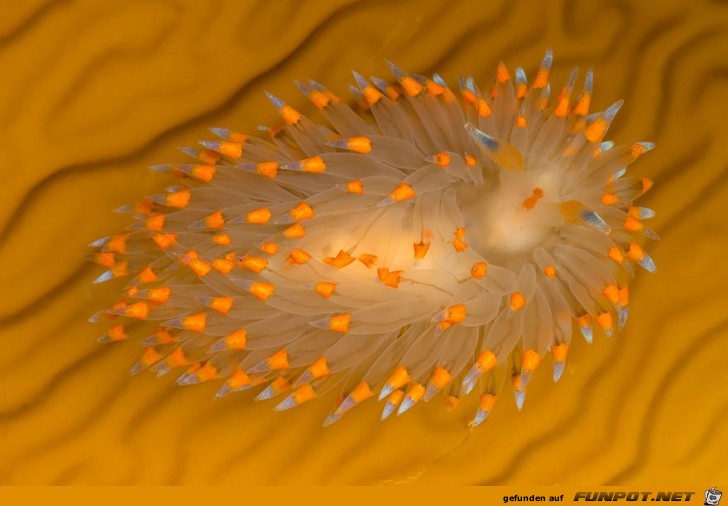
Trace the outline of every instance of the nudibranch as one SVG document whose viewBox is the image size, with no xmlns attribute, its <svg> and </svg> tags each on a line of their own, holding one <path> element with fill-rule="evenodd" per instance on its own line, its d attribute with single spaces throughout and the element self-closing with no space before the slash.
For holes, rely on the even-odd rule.
<svg viewBox="0 0 728 506">
<path fill-rule="evenodd" d="M 520 410 L 528 383 L 546 354 L 552 354 L 554 382 L 562 375 L 574 327 L 591 343 L 594 330 L 608 336 L 625 325 L 635 264 L 652 273 L 656 265 L 640 244 L 640 236 L 658 238 L 643 222 L 655 213 L 633 203 L 653 185 L 648 178 L 626 175 L 627 166 L 654 146 L 644 141 L 617 147 L 603 138 L 623 102 L 618 101 L 601 112 L 590 113 L 593 73 L 588 69 L 581 92 L 575 96 L 576 68 L 553 100 L 550 95 L 551 50 L 547 52 L 530 85 L 521 67 L 512 75 L 502 62 L 490 87 L 483 91 L 470 76 L 451 89 L 438 74 L 430 78 L 405 72 L 390 62 L 394 83 L 354 73 L 353 98 L 362 111 L 357 112 L 318 82 L 295 83 L 328 123 L 316 124 L 279 98 L 267 94 L 282 119 L 282 126 L 265 128 L 266 138 L 213 127 L 217 139 L 183 151 L 197 161 L 151 167 L 179 178 L 179 184 L 119 209 L 136 217 L 126 231 L 96 240 L 91 259 L 107 269 L 95 283 L 127 276 L 122 298 L 90 319 L 109 322 L 101 342 L 135 339 L 146 348 L 131 372 L 147 369 L 161 375 L 177 369 L 181 386 L 220 379 L 219 396 L 260 385 L 257 400 L 280 396 L 275 410 L 288 410 L 335 388 L 341 391 L 325 426 L 371 396 L 383 403 L 382 419 L 440 395 L 450 410 L 474 389 L 481 397 L 472 425 L 484 422 L 508 379 Z"/>
</svg>

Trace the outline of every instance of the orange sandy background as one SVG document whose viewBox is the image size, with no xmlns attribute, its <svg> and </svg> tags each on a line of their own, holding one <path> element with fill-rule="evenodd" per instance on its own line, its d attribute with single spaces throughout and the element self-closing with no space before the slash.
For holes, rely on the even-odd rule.
<svg viewBox="0 0 728 506">
<path fill-rule="evenodd" d="M 172 1 L 25 0 L 0 2 L 0 448 L 0 484 L 591 484 L 720 483 L 728 475 L 727 282 L 728 225 L 726 220 L 728 144 L 725 140 L 728 28 L 728 5 L 715 0 L 598 2 L 480 1 Z M 304 112 L 313 112 L 291 80 L 312 77 L 344 96 L 353 70 L 386 77 L 385 56 L 414 73 L 438 72 L 453 83 L 459 74 L 472 74 L 482 83 L 489 82 L 499 60 L 534 71 L 547 46 L 555 50 L 553 86 L 559 88 L 573 65 L 595 68 L 595 108 L 603 108 L 619 97 L 627 101 L 608 136 L 619 144 L 651 139 L 658 148 L 632 165 L 632 172 L 657 181 L 641 203 L 658 211 L 651 225 L 663 238 L 647 247 L 659 267 L 655 276 L 641 271 L 631 290 L 631 315 L 625 331 L 609 339 L 599 336 L 591 347 L 576 338 L 561 382 L 551 385 L 548 359 L 531 384 L 523 411 L 518 413 L 511 395 L 503 395 L 487 423 L 472 432 L 467 427 L 477 399 L 469 399 L 453 413 L 444 412 L 440 397 L 384 424 L 377 421 L 381 407 L 371 400 L 325 430 L 320 427 L 333 401 L 333 394 L 284 414 L 271 412 L 275 402 L 252 403 L 255 391 L 213 400 L 218 383 L 176 388 L 172 377 L 126 376 L 142 349 L 134 343 L 102 345 L 95 341 L 104 329 L 85 320 L 114 299 L 110 290 L 90 284 L 101 270 L 83 260 L 87 243 L 129 224 L 111 209 L 158 190 L 169 181 L 145 169 L 148 165 L 186 160 L 175 148 L 212 138 L 207 126 L 231 127 L 244 132 L 278 121 L 262 90 L 270 90 Z"/>
</svg>

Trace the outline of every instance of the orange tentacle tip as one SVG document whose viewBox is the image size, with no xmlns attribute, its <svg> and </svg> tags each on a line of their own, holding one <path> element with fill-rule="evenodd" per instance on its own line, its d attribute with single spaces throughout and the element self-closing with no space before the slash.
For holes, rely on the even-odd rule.
<svg viewBox="0 0 728 506">
<path fill-rule="evenodd" d="M 333 316 L 330 318 L 328 328 L 335 331 L 343 333 L 347 333 L 349 329 L 351 314 L 347 312 L 342 314 Z"/>
<path fill-rule="evenodd" d="M 553 356 L 554 361 L 559 362 L 564 362 L 568 353 L 569 347 L 568 343 L 560 343 L 551 347 L 551 351 Z"/>
<path fill-rule="evenodd" d="M 215 270 L 223 274 L 227 274 L 232 271 L 232 270 L 235 265 L 234 261 L 229 259 L 223 258 L 214 259 L 211 265 Z"/>
<path fill-rule="evenodd" d="M 487 262 L 475 262 L 471 268 L 471 276 L 476 279 L 480 279 L 484 277 L 487 273 Z"/>
<path fill-rule="evenodd" d="M 462 323 L 466 318 L 467 314 L 467 310 L 465 304 L 458 304 L 450 306 L 439 313 L 433 318 L 433 322 L 446 322 L 450 324 L 455 324 Z"/>
<path fill-rule="evenodd" d="M 171 368 L 183 366 L 189 364 L 189 362 L 183 351 L 181 347 L 177 347 L 164 359 L 164 363 Z"/>
<path fill-rule="evenodd" d="M 284 237 L 289 238 L 301 238 L 305 236 L 307 232 L 305 228 L 300 223 L 296 223 L 285 229 L 283 232 Z"/>
<path fill-rule="evenodd" d="M 191 194 L 189 189 L 184 189 L 179 191 L 169 193 L 165 197 L 164 204 L 169 207 L 180 208 L 185 208 L 189 203 L 191 198 Z"/>
<path fill-rule="evenodd" d="M 369 106 L 376 104 L 379 100 L 383 98 L 384 95 L 378 90 L 374 87 L 368 84 L 362 91 L 364 99 Z"/>
<path fill-rule="evenodd" d="M 182 318 L 182 328 L 196 332 L 200 333 L 204 332 L 206 325 L 207 317 L 207 313 L 200 313 L 188 316 Z"/>
<path fill-rule="evenodd" d="M 227 246 L 231 244 L 232 240 L 230 236 L 226 233 L 220 233 L 218 234 L 217 234 L 212 237 L 212 241 L 216 244 L 222 246 Z"/>
<path fill-rule="evenodd" d="M 176 245 L 176 234 L 172 233 L 158 233 L 152 236 L 153 241 L 162 249 L 168 249 Z"/>
<path fill-rule="evenodd" d="M 278 168 L 279 164 L 277 161 L 264 161 L 256 163 L 256 172 L 261 175 L 270 179 L 274 179 L 277 175 Z"/>
<path fill-rule="evenodd" d="M 458 238 L 456 238 L 456 239 L 452 241 L 453 249 L 454 247 L 455 251 L 459 253 L 463 251 L 469 247 L 467 243 L 462 240 Z"/>
<path fill-rule="evenodd" d="M 260 273 L 268 267 L 268 262 L 267 258 L 250 256 L 244 255 L 242 263 L 242 267 L 243 267 L 256 273 Z"/>
<path fill-rule="evenodd" d="M 358 260 L 368 268 L 370 268 L 375 265 L 375 264 L 377 260 L 377 256 L 372 254 L 365 253 L 360 255 L 359 254 Z"/>
<path fill-rule="evenodd" d="M 275 289 L 275 285 L 271 283 L 265 282 L 253 282 L 250 286 L 250 293 L 260 300 L 265 301 L 274 293 Z"/>
<path fill-rule="evenodd" d="M 146 319 L 149 315 L 150 307 L 148 303 L 144 302 L 137 302 L 126 306 L 122 308 L 120 312 L 115 311 L 111 314 L 121 314 L 124 316 L 142 320 Z"/>
<path fill-rule="evenodd" d="M 430 247 L 430 243 L 418 242 L 420 243 L 413 243 L 414 251 L 414 255 L 415 259 L 419 260 L 423 259 L 426 255 Z"/>
<path fill-rule="evenodd" d="M 314 289 L 318 294 L 325 298 L 329 298 L 333 293 L 337 285 L 336 283 L 332 282 L 319 282 L 315 285 Z"/>
<path fill-rule="evenodd" d="M 297 405 L 307 402 L 315 398 L 316 394 L 314 389 L 310 383 L 303 383 L 296 389 L 293 395 L 293 399 Z"/>
<path fill-rule="evenodd" d="M 329 146 L 347 149 L 356 153 L 365 154 L 372 151 L 372 143 L 370 138 L 366 136 L 357 136 L 344 139 L 340 139 L 329 142 Z"/>
<path fill-rule="evenodd" d="M 445 406 L 447 411 L 451 411 L 458 407 L 461 403 L 461 399 L 453 395 L 447 395 L 444 400 Z"/>
<path fill-rule="evenodd" d="M 206 305 L 212 309 L 220 313 L 225 315 L 229 312 L 233 305 L 234 301 L 232 297 L 223 296 L 221 297 L 216 297 L 208 298 Z"/>
<path fill-rule="evenodd" d="M 224 337 L 224 342 L 227 349 L 234 350 L 242 350 L 246 349 L 247 343 L 247 331 L 244 329 L 239 329 Z"/>
<path fill-rule="evenodd" d="M 210 361 L 206 362 L 199 368 L 194 372 L 194 377 L 196 381 L 201 383 L 217 379 L 221 377 L 218 370 Z"/>
<path fill-rule="evenodd" d="M 427 158 L 426 160 L 437 165 L 442 168 L 448 167 L 451 163 L 451 158 L 449 154 L 443 151 L 436 154 L 432 156 Z"/>
<path fill-rule="evenodd" d="M 405 385 L 411 381 L 411 377 L 407 368 L 402 365 L 397 365 L 389 377 L 381 391 L 379 396 L 379 400 L 382 400 L 395 390 L 396 390 Z"/>
<path fill-rule="evenodd" d="M 145 229 L 156 232 L 161 232 L 165 221 L 165 214 L 157 214 L 159 215 L 152 216 L 148 218 L 144 222 Z"/>
<path fill-rule="evenodd" d="M 278 250 L 278 246 L 276 243 L 272 242 L 265 242 L 259 245 L 260 249 L 265 253 L 271 256 L 276 254 Z"/>
<path fill-rule="evenodd" d="M 617 284 L 607 284 L 603 290 L 602 293 L 611 303 L 615 305 L 619 303 L 619 290 Z"/>
<path fill-rule="evenodd" d="M 162 359 L 162 355 L 153 347 L 149 346 L 150 347 L 146 347 L 138 363 L 144 367 L 148 367 Z"/>
<path fill-rule="evenodd" d="M 108 329 L 103 339 L 101 340 L 111 342 L 115 341 L 126 340 L 128 337 L 124 325 L 119 323 Z"/>
<path fill-rule="evenodd" d="M 394 202 L 398 202 L 409 199 L 416 196 L 416 192 L 412 188 L 412 187 L 405 183 L 399 183 L 395 188 L 390 194 L 389 196 Z"/>
<path fill-rule="evenodd" d="M 402 270 L 391 271 L 387 268 L 378 268 L 377 271 L 378 279 L 385 285 L 394 288 L 398 288 L 399 284 L 402 274 Z"/>
<path fill-rule="evenodd" d="M 323 159 L 319 156 L 312 157 L 301 160 L 301 166 L 302 170 L 306 172 L 317 173 L 321 173 L 325 171 L 326 165 Z"/>
<path fill-rule="evenodd" d="M 361 180 L 356 180 L 349 182 L 346 184 L 346 188 L 349 193 L 359 194 L 363 194 L 363 185 Z"/>
<path fill-rule="evenodd" d="M 221 210 L 218 210 L 207 216 L 204 220 L 204 224 L 207 228 L 214 229 L 223 229 L 225 225 L 225 220 Z"/>
<path fill-rule="evenodd" d="M 151 268 L 149 264 L 137 275 L 136 279 L 140 284 L 144 284 L 153 282 L 157 280 L 157 276 L 156 275 Z"/>
<path fill-rule="evenodd" d="M 269 209 L 265 208 L 260 208 L 246 213 L 245 218 L 248 223 L 255 224 L 264 224 L 268 223 L 272 215 Z"/>
<path fill-rule="evenodd" d="M 525 372 L 532 373 L 536 369 L 541 362 L 542 358 L 539 353 L 532 349 L 527 349 L 523 352 L 522 361 L 522 373 L 527 373 Z"/>
<path fill-rule="evenodd" d="M 169 298 L 171 294 L 171 289 L 165 285 L 161 287 L 153 288 L 146 290 L 146 298 L 151 301 L 159 303 L 165 303 Z"/>
<path fill-rule="evenodd" d="M 238 369 L 232 374 L 225 384 L 229 389 L 233 391 L 237 391 L 243 389 L 251 384 L 251 380 L 249 376 L 244 370 Z M 222 397 L 226 393 L 224 389 L 220 389 L 222 391 L 218 392 L 217 397 Z"/>
<path fill-rule="evenodd" d="M 281 349 L 266 359 L 266 364 L 270 370 L 282 370 L 288 368 L 288 354 L 285 349 Z"/>
<path fill-rule="evenodd" d="M 119 234 L 111 237 L 106 243 L 102 249 L 102 251 L 114 252 L 122 254 L 126 253 L 126 241 L 129 234 Z"/>
<path fill-rule="evenodd" d="M 550 279 L 554 279 L 556 276 L 557 272 L 555 266 L 551 265 L 547 265 L 544 269 L 544 274 Z"/>
<path fill-rule="evenodd" d="M 449 371 L 444 368 L 440 366 L 436 366 L 434 369 L 430 379 L 430 384 L 434 385 L 438 390 L 443 388 L 447 385 L 452 381 L 453 377 Z"/>
<path fill-rule="evenodd" d="M 348 396 L 357 404 L 367 399 L 372 397 L 374 395 L 368 383 L 362 380 L 357 384 Z"/>
<path fill-rule="evenodd" d="M 488 393 L 486 393 L 481 395 L 479 403 L 479 408 L 486 412 L 491 412 L 495 404 L 497 397 Z"/>
<path fill-rule="evenodd" d="M 526 300 L 522 293 L 518 292 L 513 292 L 510 297 L 509 308 L 512 312 L 516 312 L 525 306 Z"/>
<path fill-rule="evenodd" d="M 299 204 L 290 211 L 290 214 L 293 219 L 297 221 L 308 219 L 314 217 L 314 212 L 312 208 L 307 202 L 302 202 Z"/>
<path fill-rule="evenodd" d="M 243 153 L 243 146 L 244 142 L 222 141 L 218 145 L 216 150 L 225 156 L 233 160 L 237 160 L 240 159 Z"/>
<path fill-rule="evenodd" d="M 354 262 L 355 258 L 350 255 L 344 251 L 340 250 L 335 257 L 326 257 L 322 260 L 328 264 L 335 268 L 340 269 Z"/>
<path fill-rule="evenodd" d="M 311 255 L 302 249 L 294 248 L 286 258 L 287 263 L 292 264 L 301 265 L 307 262 L 311 259 Z"/>
<path fill-rule="evenodd" d="M 320 356 L 308 369 L 312 378 L 315 379 L 321 378 L 329 375 L 330 373 L 325 356 Z"/>
</svg>

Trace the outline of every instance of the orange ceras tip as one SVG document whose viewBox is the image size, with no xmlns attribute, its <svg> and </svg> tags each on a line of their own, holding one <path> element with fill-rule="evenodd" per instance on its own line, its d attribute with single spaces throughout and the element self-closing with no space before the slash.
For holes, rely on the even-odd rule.
<svg viewBox="0 0 728 506">
<path fill-rule="evenodd" d="M 301 265 L 309 261 L 312 256 L 302 249 L 293 248 L 290 253 L 286 259 L 288 263 L 292 264 Z"/>
<path fill-rule="evenodd" d="M 283 375 L 279 375 L 254 399 L 258 401 L 268 399 L 276 396 L 291 389 L 292 385 L 288 378 Z"/>
<path fill-rule="evenodd" d="M 510 298 L 509 307 L 512 312 L 516 312 L 525 306 L 526 300 L 524 296 L 519 292 L 513 292 Z"/>
<path fill-rule="evenodd" d="M 265 208 L 260 208 L 246 213 L 245 218 L 248 223 L 257 224 L 266 224 L 270 219 L 272 215 L 269 209 Z"/>
<path fill-rule="evenodd" d="M 165 198 L 165 205 L 170 206 L 168 207 L 183 208 L 189 204 L 191 196 L 189 189 L 185 189 L 175 192 L 169 193 Z"/>
<path fill-rule="evenodd" d="M 355 137 L 351 137 L 347 139 L 343 139 L 338 141 L 333 141 L 329 143 L 337 147 L 344 147 L 356 153 L 363 154 L 368 153 L 372 151 L 372 145 L 371 141 L 368 137 L 364 136 L 357 136 Z"/>
<path fill-rule="evenodd" d="M 408 388 L 404 398 L 401 403 L 397 411 L 397 415 L 400 415 L 407 411 L 423 397 L 426 391 L 425 387 L 419 383 L 411 383 Z"/>
<path fill-rule="evenodd" d="M 351 256 L 343 250 L 339 250 L 336 257 L 325 257 L 324 262 L 338 269 L 340 269 L 350 264 L 355 261 L 355 258 Z"/>
<path fill-rule="evenodd" d="M 226 233 L 222 233 L 214 235 L 212 239 L 214 243 L 223 246 L 227 246 L 231 244 L 232 240 L 230 236 Z"/>
<path fill-rule="evenodd" d="M 300 238 L 306 236 L 306 229 L 300 223 L 296 223 L 287 228 L 283 231 L 283 235 L 287 238 Z"/>
<path fill-rule="evenodd" d="M 108 341 L 117 341 L 124 340 L 128 338 L 123 324 L 118 323 L 107 330 L 106 335 Z"/>
<path fill-rule="evenodd" d="M 176 244 L 176 234 L 172 233 L 158 233 L 151 237 L 157 245 L 162 249 L 166 249 L 170 248 Z"/>
<path fill-rule="evenodd" d="M 260 273 L 268 267 L 268 259 L 260 257 L 246 256 L 242 263 L 244 268 L 248 269 L 256 273 Z"/>
<path fill-rule="evenodd" d="M 312 377 L 312 378 L 316 379 L 327 376 L 330 374 L 325 356 L 321 356 L 309 367 L 309 371 Z"/>
<path fill-rule="evenodd" d="M 389 197 L 395 202 L 399 202 L 413 197 L 417 194 L 412 188 L 412 187 L 405 183 L 399 183 L 395 188 L 390 194 Z"/>
<path fill-rule="evenodd" d="M 461 403 L 461 399 L 453 395 L 447 395 L 444 400 L 445 406 L 447 411 L 451 411 L 458 407 Z"/>
<path fill-rule="evenodd" d="M 376 255 L 366 253 L 359 255 L 358 260 L 368 268 L 371 268 L 376 263 L 377 259 Z"/>
<path fill-rule="evenodd" d="M 379 400 L 381 400 L 388 396 L 391 392 L 405 385 L 411 381 L 411 377 L 407 369 L 402 365 L 398 365 L 391 374 L 382 389 L 379 396 Z"/>
<path fill-rule="evenodd" d="M 274 293 L 275 289 L 275 285 L 271 283 L 265 282 L 253 282 L 250 286 L 250 293 L 260 300 L 265 301 Z"/>
<path fill-rule="evenodd" d="M 325 298 L 329 298 L 334 291 L 336 287 L 336 283 L 330 282 L 318 282 L 315 286 L 314 290 L 320 295 Z"/>
<path fill-rule="evenodd" d="M 159 376 L 180 365 L 187 369 L 177 381 L 183 385 L 221 378 L 218 397 L 261 384 L 260 401 L 282 394 L 274 409 L 285 410 L 309 402 L 340 382 L 341 397 L 325 422 L 327 426 L 376 391 L 385 403 L 381 418 L 405 413 L 441 393 L 449 410 L 473 393 L 471 426 L 482 424 L 494 407 L 504 375 L 514 383 L 516 406 L 522 408 L 526 387 L 547 352 L 552 355 L 554 381 L 564 374 L 573 320 L 586 340 L 624 328 L 629 314 L 629 285 L 638 266 L 653 273 L 656 268 L 646 243 L 659 237 L 647 224 L 656 212 L 637 201 L 653 184 L 635 168 L 654 144 L 642 141 L 618 146 L 605 137 L 623 102 L 617 101 L 602 111 L 592 112 L 593 73 L 590 68 L 578 83 L 575 69 L 564 83 L 549 82 L 554 55 L 549 49 L 533 74 L 498 63 L 494 79 L 482 84 L 463 76 L 451 88 L 439 74 L 427 77 L 409 73 L 390 63 L 394 78 L 387 81 L 354 73 L 353 100 L 343 101 L 315 80 L 295 84 L 321 112 L 319 125 L 274 95 L 267 95 L 282 120 L 253 137 L 225 128 L 210 129 L 218 138 L 181 151 L 197 160 L 151 166 L 177 183 L 115 210 L 130 217 L 127 228 L 92 242 L 88 258 L 105 269 L 93 282 L 105 282 L 118 293 L 117 302 L 89 319 L 107 322 L 100 342 L 139 340 L 144 351 L 132 372 L 148 369 Z"/>
<path fill-rule="evenodd" d="M 272 370 L 279 370 L 288 368 L 288 355 L 286 349 L 281 349 L 266 359 L 268 367 Z"/>
<path fill-rule="evenodd" d="M 556 276 L 556 270 L 555 266 L 551 265 L 547 265 L 544 269 L 544 274 L 550 279 L 554 279 Z"/>
<path fill-rule="evenodd" d="M 351 313 L 344 313 L 342 314 L 333 316 L 330 318 L 328 328 L 335 331 L 343 333 L 348 333 L 351 316 Z"/>
<path fill-rule="evenodd" d="M 323 159 L 319 156 L 315 156 L 313 157 L 307 158 L 301 161 L 301 166 L 302 170 L 306 172 L 317 173 L 321 173 L 325 171 L 326 165 Z"/>
<path fill-rule="evenodd" d="M 565 343 L 562 343 L 557 345 L 553 345 L 551 349 L 553 357 L 553 381 L 556 382 L 562 377 L 565 367 L 565 362 L 568 351 L 569 345 Z"/>
<path fill-rule="evenodd" d="M 290 211 L 290 214 L 294 220 L 298 221 L 308 219 L 314 217 L 314 212 L 310 205 L 306 202 L 302 202 L 299 204 Z"/>
<path fill-rule="evenodd" d="M 429 400 L 443 388 L 451 382 L 453 378 L 449 371 L 439 365 L 434 368 L 428 383 L 424 398 L 425 402 Z"/>
<path fill-rule="evenodd" d="M 350 193 L 358 194 L 362 194 L 363 192 L 363 185 L 361 180 L 353 180 L 355 181 L 348 182 L 346 185 L 347 191 Z"/>
<path fill-rule="evenodd" d="M 292 408 L 316 398 L 316 393 L 312 385 L 308 383 L 303 383 L 297 387 L 293 394 L 289 395 L 286 399 L 274 408 L 277 411 L 281 411 Z"/>
<path fill-rule="evenodd" d="M 477 411 L 474 419 L 470 423 L 471 429 L 476 427 L 485 421 L 493 409 L 494 406 L 497 399 L 496 396 L 489 393 L 481 394 L 479 403 Z"/>
<path fill-rule="evenodd" d="M 222 314 L 227 314 L 233 306 L 234 299 L 231 297 L 214 297 L 209 299 L 208 306 L 212 309 Z"/>
<path fill-rule="evenodd" d="M 479 279 L 483 277 L 487 274 L 487 264 L 484 262 L 476 262 L 471 268 L 471 276 L 476 279 Z"/>
<path fill-rule="evenodd" d="M 419 260 L 423 259 L 427 253 L 430 247 L 430 243 L 419 242 L 413 244 L 414 250 L 414 257 Z"/>
<path fill-rule="evenodd" d="M 224 337 L 224 342 L 227 349 L 236 350 L 242 350 L 246 349 L 247 341 L 247 331 L 244 329 L 240 329 L 231 333 Z"/>
<path fill-rule="evenodd" d="M 270 179 L 274 179 L 277 175 L 278 168 L 279 164 L 277 161 L 264 161 L 256 163 L 256 171 L 257 173 Z"/>
<path fill-rule="evenodd" d="M 216 229 L 222 229 L 225 225 L 225 221 L 222 213 L 219 209 L 213 213 L 207 216 L 204 220 L 204 224 L 207 228 Z"/>
<path fill-rule="evenodd" d="M 264 242 L 259 246 L 262 251 L 268 255 L 272 255 L 271 256 L 276 254 L 278 250 L 278 246 L 276 243 L 272 242 Z"/>
</svg>

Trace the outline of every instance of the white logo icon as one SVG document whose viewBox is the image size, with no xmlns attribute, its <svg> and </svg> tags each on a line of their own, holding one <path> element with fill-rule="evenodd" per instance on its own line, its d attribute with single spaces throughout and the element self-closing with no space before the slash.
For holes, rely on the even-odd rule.
<svg viewBox="0 0 728 506">
<path fill-rule="evenodd" d="M 722 492 L 718 490 L 714 487 L 710 489 L 705 491 L 705 505 L 710 506 L 717 506 L 719 503 L 722 496 Z"/>
</svg>

